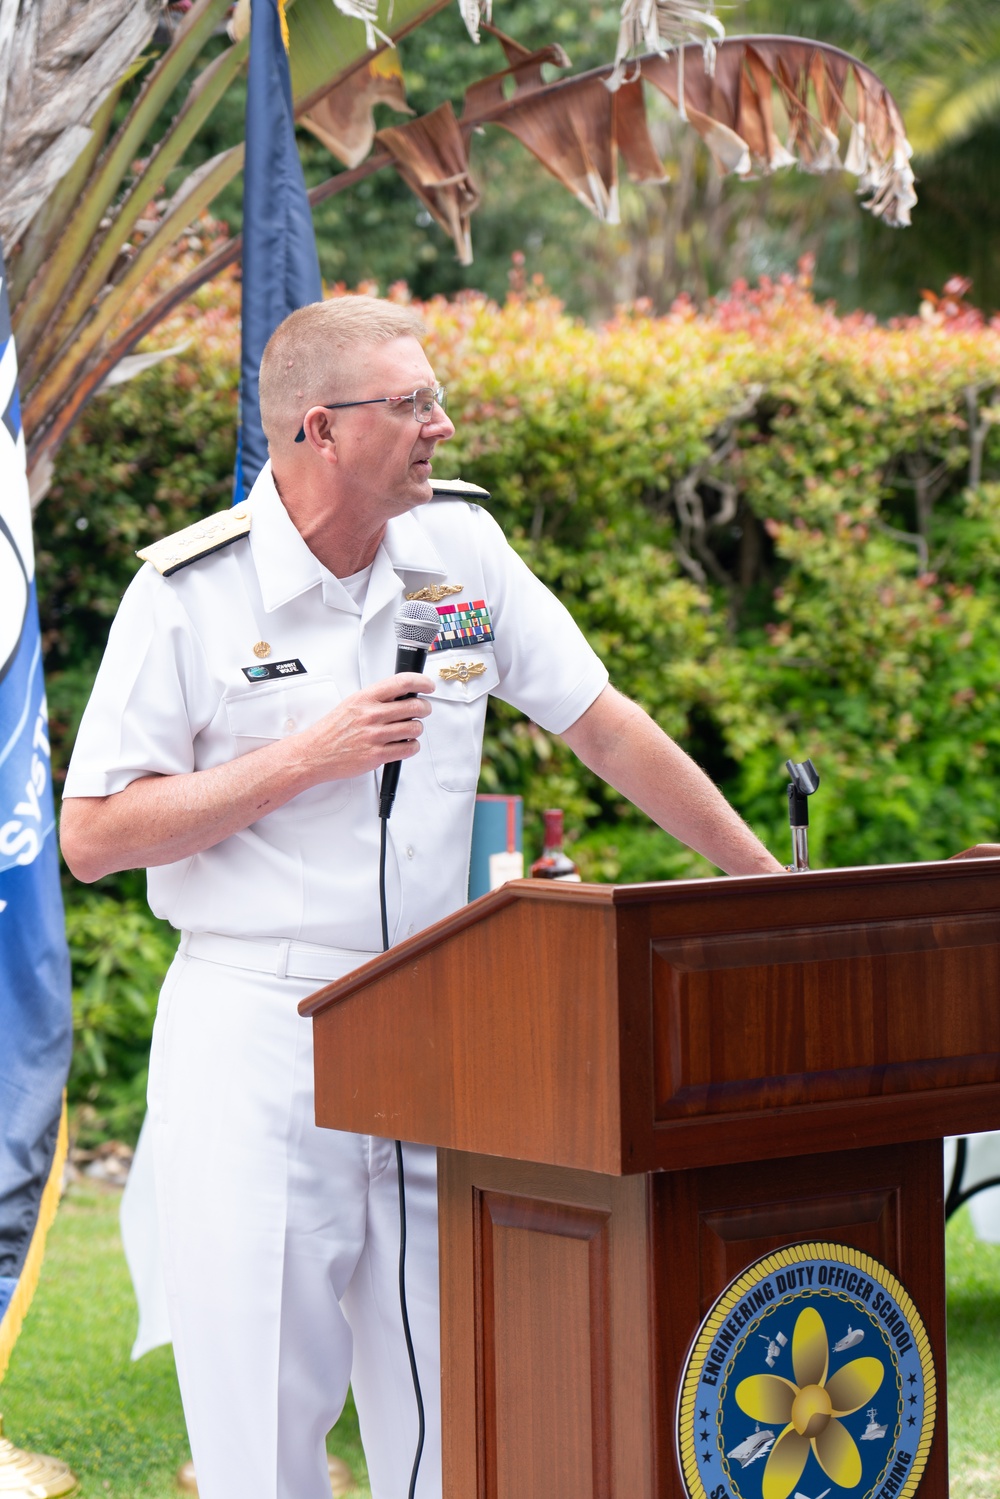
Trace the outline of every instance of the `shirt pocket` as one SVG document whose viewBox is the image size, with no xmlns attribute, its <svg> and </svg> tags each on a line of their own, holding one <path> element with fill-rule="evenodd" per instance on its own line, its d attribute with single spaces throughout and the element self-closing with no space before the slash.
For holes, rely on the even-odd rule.
<svg viewBox="0 0 1000 1499">
<path fill-rule="evenodd" d="M 435 682 L 435 691 L 430 698 L 431 714 L 425 722 L 425 735 L 438 785 L 448 791 L 474 791 L 478 785 L 484 723 L 489 692 L 499 684 L 499 674 L 492 649 L 434 652 L 428 658 L 424 670 Z"/>
<path fill-rule="evenodd" d="M 340 703 L 341 694 L 332 676 L 323 676 L 307 681 L 280 681 L 231 693 L 224 700 L 225 711 L 237 756 L 289 737 L 311 727 Z M 346 803 L 351 793 L 351 780 L 340 779 L 321 783 L 298 795 L 290 805 L 301 806 L 307 804 L 331 812 Z"/>
</svg>

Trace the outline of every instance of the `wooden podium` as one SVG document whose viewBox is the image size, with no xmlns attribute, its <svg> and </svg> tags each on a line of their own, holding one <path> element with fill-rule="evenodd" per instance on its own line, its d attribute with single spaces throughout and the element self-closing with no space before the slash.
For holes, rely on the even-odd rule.
<svg viewBox="0 0 1000 1499">
<path fill-rule="evenodd" d="M 674 1417 L 680 1371 L 702 1317 L 742 1268 L 781 1246 L 819 1238 L 859 1249 L 886 1265 L 911 1295 L 929 1334 L 939 1384 L 935 1436 L 919 1491 L 923 1499 L 947 1499 L 942 1136 L 1000 1128 L 1000 859 L 619 887 L 514 881 L 316 994 L 300 1008 L 314 1018 L 318 1123 L 439 1146 L 445 1496 L 449 1499 L 675 1499 L 685 1494 L 675 1454 Z"/>
</svg>

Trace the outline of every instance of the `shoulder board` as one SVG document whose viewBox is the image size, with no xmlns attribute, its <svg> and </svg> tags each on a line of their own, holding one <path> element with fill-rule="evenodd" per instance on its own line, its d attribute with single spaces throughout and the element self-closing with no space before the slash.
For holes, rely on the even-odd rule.
<svg viewBox="0 0 1000 1499">
<path fill-rule="evenodd" d="M 140 560 L 150 562 L 162 576 L 167 577 L 184 567 L 229 545 L 249 533 L 251 528 L 251 512 L 243 505 L 238 506 L 205 518 L 136 552 Z"/>
<path fill-rule="evenodd" d="M 432 478 L 430 482 L 436 499 L 460 498 L 469 501 L 487 500 L 491 497 L 489 491 L 475 484 L 460 479 L 444 480 L 437 480 Z"/>
</svg>

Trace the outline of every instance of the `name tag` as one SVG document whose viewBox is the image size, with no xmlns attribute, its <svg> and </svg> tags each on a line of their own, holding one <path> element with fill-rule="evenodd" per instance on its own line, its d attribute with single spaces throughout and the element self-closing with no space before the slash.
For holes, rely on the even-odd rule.
<svg viewBox="0 0 1000 1499">
<path fill-rule="evenodd" d="M 242 668 L 243 673 L 250 682 L 260 682 L 305 674 L 306 670 L 300 660 L 295 659 L 264 664 L 257 664 Z"/>
</svg>

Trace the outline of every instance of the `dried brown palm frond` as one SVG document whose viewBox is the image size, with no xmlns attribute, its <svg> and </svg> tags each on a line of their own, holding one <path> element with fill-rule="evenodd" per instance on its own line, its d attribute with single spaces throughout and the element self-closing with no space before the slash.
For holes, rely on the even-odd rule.
<svg viewBox="0 0 1000 1499">
<path fill-rule="evenodd" d="M 470 36 L 474 42 L 478 43 L 480 39 L 480 25 L 484 23 L 489 24 L 492 18 L 492 0 L 458 0 L 459 9 Z"/>
<path fill-rule="evenodd" d="M 603 222 L 618 222 L 618 155 L 636 182 L 663 181 L 665 177 L 647 125 L 642 79 L 665 94 L 703 138 L 722 173 L 746 177 L 793 165 L 815 173 L 845 169 L 856 174 L 866 207 L 892 225 L 907 224 L 915 196 L 904 124 L 891 95 L 871 69 L 838 49 L 796 38 L 767 37 L 730 38 L 717 44 L 711 68 L 697 44 L 635 59 L 630 81 L 618 82 L 614 65 L 546 84 L 542 65 L 566 66 L 565 53 L 551 46 L 532 53 L 490 28 L 505 47 L 509 67 L 472 85 L 466 92 L 460 125 L 465 143 L 458 142 L 449 110 L 447 151 L 433 167 L 422 119 L 377 137 L 400 164 L 399 145 L 421 141 L 424 174 L 419 190 L 407 169 L 402 173 L 452 235 L 462 264 L 470 261 L 469 215 L 477 197 L 469 167 L 468 150 L 472 129 L 491 122 L 511 133 Z M 840 135 L 850 133 L 843 162 L 840 155 Z M 432 182 L 439 199 L 437 208 L 427 194 Z M 440 212 L 440 202 L 450 197 L 449 214 Z"/>
<path fill-rule="evenodd" d="M 508 68 L 470 86 L 465 95 L 462 119 L 467 138 L 471 128 L 489 120 L 510 132 L 603 222 L 618 222 L 618 154 L 622 155 L 633 181 L 662 183 L 665 174 L 647 127 L 641 82 L 626 83 L 611 93 L 605 83 L 606 69 L 559 85 L 558 105 L 553 106 L 551 88 L 544 83 L 542 65 L 568 66 L 568 59 L 560 46 L 548 47 L 532 53 L 490 26 L 508 56 Z"/>
<path fill-rule="evenodd" d="M 357 70 L 330 90 L 299 117 L 299 123 L 312 132 L 337 159 L 350 169 L 356 166 L 368 156 L 375 138 L 374 106 L 378 103 L 387 104 L 398 113 L 414 114 L 406 101 L 404 78 L 396 50 L 386 48 L 373 56 L 365 67 Z"/>
<path fill-rule="evenodd" d="M 448 100 L 432 112 L 404 126 L 387 128 L 378 132 L 376 139 L 392 158 L 400 175 L 442 228 L 452 237 L 460 263 L 466 265 L 473 263 L 469 219 L 481 198 L 469 172 L 467 146 Z"/>
<path fill-rule="evenodd" d="M 0 10 L 0 234 L 6 246 L 14 243 L 91 140 L 90 123 L 99 106 L 152 37 L 161 7 L 160 0 L 28 0 L 20 6 L 7 3 Z"/>
<path fill-rule="evenodd" d="M 714 12 L 714 0 L 622 0 L 621 23 L 614 67 L 609 77 L 609 86 L 617 89 L 625 79 L 627 59 L 643 51 L 661 56 L 695 39 L 701 40 L 706 70 L 711 71 L 714 61 L 716 43 L 725 36 L 724 27 Z"/>
<path fill-rule="evenodd" d="M 910 164 L 911 151 L 900 111 L 887 88 L 868 66 L 836 48 L 810 40 L 780 36 L 732 37 L 718 45 L 712 73 L 689 62 L 685 68 L 677 55 L 642 59 L 642 76 L 670 98 L 704 138 L 722 171 L 744 176 L 767 172 L 795 163 L 810 173 L 845 169 L 859 178 L 859 192 L 869 194 L 864 206 L 893 226 L 908 224 L 916 198 Z M 850 131 L 843 161 L 840 156 L 840 137 Z M 778 120 L 785 122 L 785 141 L 780 138 Z"/>
<path fill-rule="evenodd" d="M 717 44 L 711 69 L 696 44 L 635 59 L 631 80 L 604 98 L 616 78 L 613 66 L 547 84 L 539 82 L 539 60 L 554 60 L 546 53 L 526 56 L 468 90 L 461 122 L 465 130 L 491 121 L 514 134 L 600 218 L 614 220 L 619 151 L 635 180 L 657 180 L 652 143 L 645 125 L 640 78 L 664 93 L 702 136 L 721 172 L 747 177 L 795 164 L 811 173 L 844 169 L 857 176 L 866 207 L 890 225 L 906 224 L 916 199 L 904 122 L 890 93 L 870 68 L 837 48 L 796 38 L 759 36 L 729 38 Z M 510 98 L 504 98 L 504 82 L 513 77 L 516 86 Z M 841 135 L 848 144 L 841 160 Z"/>
<path fill-rule="evenodd" d="M 866 207 L 892 225 L 906 224 L 915 199 L 905 127 L 891 95 L 872 70 L 839 49 L 803 39 L 767 36 L 727 39 L 716 45 L 713 68 L 708 67 L 698 44 L 634 59 L 630 78 L 614 87 L 614 65 L 546 84 L 543 65 L 567 66 L 562 48 L 550 46 L 532 53 L 490 26 L 505 50 L 509 66 L 469 86 L 457 127 L 449 109 L 378 134 L 380 145 L 440 224 L 452 235 L 460 261 L 467 264 L 471 255 L 469 216 L 478 200 L 467 154 L 473 129 L 491 122 L 511 133 L 603 222 L 618 222 L 618 156 L 635 182 L 662 182 L 665 176 L 646 121 L 643 80 L 667 96 L 704 140 L 722 173 L 749 177 L 792 165 L 813 173 L 844 169 L 857 175 Z M 841 135 L 847 146 L 841 161 Z"/>
<path fill-rule="evenodd" d="M 701 40 L 710 59 L 713 43 L 724 36 L 726 30 L 715 13 L 715 0 L 621 0 L 620 27 L 612 79 L 615 88 L 623 81 L 627 59 L 644 50 L 659 54 L 693 39 Z M 470 35 L 474 41 L 479 42 L 480 27 L 491 31 L 492 0 L 457 0 Z"/>
</svg>

